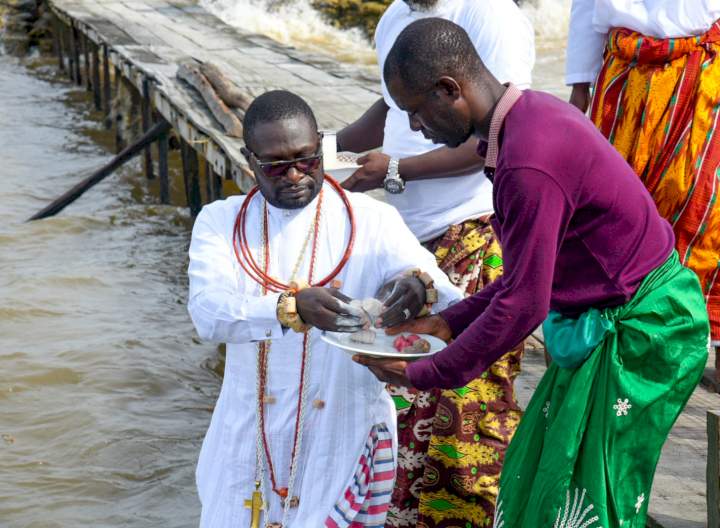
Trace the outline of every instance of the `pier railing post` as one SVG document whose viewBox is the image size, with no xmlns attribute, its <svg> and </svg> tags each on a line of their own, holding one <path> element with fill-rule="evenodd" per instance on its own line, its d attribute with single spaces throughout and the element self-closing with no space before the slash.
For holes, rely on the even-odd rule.
<svg viewBox="0 0 720 528">
<path fill-rule="evenodd" d="M 720 411 L 715 411 L 709 410 L 707 413 L 707 431 L 708 445 L 707 462 L 706 481 L 707 491 L 706 495 L 707 499 L 707 519 L 709 528 L 720 528 Z"/>
<path fill-rule="evenodd" d="M 150 94 L 149 80 L 144 77 L 142 85 L 141 103 L 142 111 L 142 127 L 143 133 L 147 131 L 151 124 L 151 112 L 152 104 Z M 144 169 L 147 179 L 154 179 L 152 156 L 152 150 L 149 145 L 144 152 Z"/>
</svg>

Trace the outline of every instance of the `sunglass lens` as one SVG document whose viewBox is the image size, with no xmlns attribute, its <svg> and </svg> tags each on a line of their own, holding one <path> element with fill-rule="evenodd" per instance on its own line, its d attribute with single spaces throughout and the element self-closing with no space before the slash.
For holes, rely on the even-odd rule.
<svg viewBox="0 0 720 528">
<path fill-rule="evenodd" d="M 319 167 L 321 160 L 320 158 L 315 158 L 297 163 L 296 166 L 300 171 L 305 172 L 310 172 L 315 170 Z"/>
<path fill-rule="evenodd" d="M 292 164 L 293 163 L 279 163 L 281 164 L 272 165 L 265 168 L 264 171 L 267 175 L 267 176 L 277 178 L 285 175 L 288 171 Z"/>
</svg>

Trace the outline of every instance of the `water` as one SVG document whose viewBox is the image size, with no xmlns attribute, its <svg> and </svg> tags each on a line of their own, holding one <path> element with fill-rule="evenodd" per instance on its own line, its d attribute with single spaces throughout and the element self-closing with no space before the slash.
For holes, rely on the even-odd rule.
<svg viewBox="0 0 720 528">
<path fill-rule="evenodd" d="M 200 4 L 226 22 L 250 31 L 264 34 L 280 42 L 306 50 L 326 54 L 344 62 L 362 66 L 376 72 L 376 57 L 371 43 L 360 30 L 344 30 L 336 28 L 311 7 L 310 0 L 199 0 Z M 535 27 L 537 55 L 533 85 L 535 89 L 548 91 L 567 100 L 570 91 L 564 85 L 565 42 L 572 0 L 524 0 L 520 7 Z M 268 17 L 269 9 L 274 13 Z"/>
<path fill-rule="evenodd" d="M 194 466 L 220 382 L 212 368 L 219 361 L 217 348 L 196 343 L 186 309 L 186 256 L 191 224 L 185 209 L 155 204 L 157 193 L 143 177 L 137 163 L 103 181 L 56 218 L 25 224 L 23 220 L 109 158 L 112 140 L 90 109 L 88 93 L 53 77 L 54 68 L 37 59 L 29 69 L 0 54 L 0 299 L 0 528 L 138 527 L 196 527 L 199 510 L 194 484 Z"/>
</svg>

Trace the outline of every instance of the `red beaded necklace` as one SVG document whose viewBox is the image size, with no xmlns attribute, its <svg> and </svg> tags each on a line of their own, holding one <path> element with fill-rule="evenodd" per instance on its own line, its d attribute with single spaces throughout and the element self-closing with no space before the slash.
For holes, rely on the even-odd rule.
<svg viewBox="0 0 720 528">
<path fill-rule="evenodd" d="M 264 208 L 263 229 L 263 269 L 257 264 L 248 246 L 246 234 L 246 222 L 248 205 L 260 189 L 256 186 L 248 194 L 237 216 L 234 228 L 233 244 L 236 257 L 244 271 L 262 287 L 263 296 L 270 291 L 278 292 L 290 290 L 290 286 L 269 275 L 270 252 L 269 247 L 269 224 L 267 207 Z M 319 194 L 313 228 L 311 257 L 307 282 L 313 286 L 324 286 L 334 279 L 344 267 L 352 252 L 355 236 L 355 222 L 352 207 L 346 194 L 340 185 L 326 174 L 325 178 L 333 187 L 345 204 L 350 224 L 350 234 L 347 247 L 339 263 L 328 276 L 317 283 L 312 284 L 317 254 L 317 244 L 323 197 L 322 189 Z M 267 383 L 267 367 L 269 351 L 269 343 L 265 341 L 258 344 L 258 391 L 259 425 L 264 453 L 267 461 L 272 491 L 284 500 L 292 501 L 292 497 L 288 498 L 288 487 L 278 487 L 268 441 L 265 429 L 264 401 Z M 309 332 L 304 332 L 297 407 L 295 419 L 295 428 L 290 462 L 292 479 L 296 459 L 298 443 L 302 427 L 301 416 L 303 402 L 305 374 L 309 347 Z"/>
<path fill-rule="evenodd" d="M 246 228 L 246 221 L 247 211 L 250 203 L 259 190 L 256 186 L 248 194 L 242 205 L 235 222 L 233 238 L 233 245 L 237 260 L 245 272 L 254 280 L 268 290 L 276 293 L 286 291 L 291 289 L 290 285 L 284 283 L 268 274 L 266 270 L 262 270 L 254 259 L 247 243 Z M 329 182 L 344 202 L 350 224 L 350 235 L 346 249 L 340 261 L 330 274 L 317 283 L 310 285 L 322 287 L 330 283 L 341 271 L 352 253 L 355 237 L 355 222 L 353 209 L 344 190 L 334 179 L 326 175 L 325 180 Z M 269 244 L 266 240 L 264 249 L 265 263 L 269 254 Z M 263 222 L 263 228 L 267 234 L 268 222 L 267 210 Z M 322 197 L 319 197 L 316 216 L 318 222 Z M 316 229 L 313 242 L 313 254 L 316 247 L 317 228 Z"/>
</svg>

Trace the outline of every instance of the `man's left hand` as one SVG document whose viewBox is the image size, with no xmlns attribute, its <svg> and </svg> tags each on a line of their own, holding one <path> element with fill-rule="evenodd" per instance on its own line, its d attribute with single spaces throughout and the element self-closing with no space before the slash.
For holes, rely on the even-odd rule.
<svg viewBox="0 0 720 528">
<path fill-rule="evenodd" d="M 356 362 L 369 368 L 371 371 L 380 381 L 398 386 L 408 387 L 412 388 L 412 384 L 407 376 L 405 372 L 408 362 L 395 359 L 385 358 L 375 358 L 366 356 L 356 355 L 351 359 Z"/>
<path fill-rule="evenodd" d="M 385 311 L 382 312 L 376 321 L 376 326 L 383 327 L 392 327 L 405 322 L 415 317 L 422 309 L 426 301 L 426 296 L 425 285 L 416 277 L 405 277 L 388 284 L 382 288 L 378 296 L 386 307 Z"/>
<path fill-rule="evenodd" d="M 363 192 L 382 187 L 385 178 L 387 174 L 390 156 L 378 151 L 373 151 L 358 158 L 357 163 L 362 166 L 356 170 L 349 178 L 342 182 L 342 187 L 350 191 L 357 192 Z"/>
</svg>

